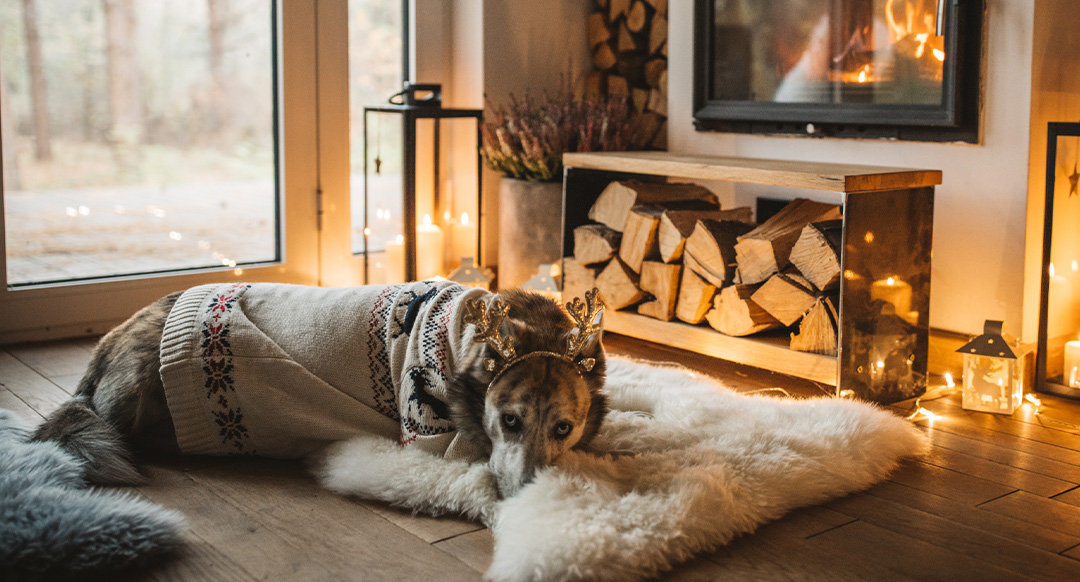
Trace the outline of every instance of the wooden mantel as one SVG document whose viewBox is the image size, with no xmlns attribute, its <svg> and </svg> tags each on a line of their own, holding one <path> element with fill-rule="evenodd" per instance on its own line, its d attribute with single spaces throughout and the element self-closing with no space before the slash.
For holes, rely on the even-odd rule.
<svg viewBox="0 0 1080 582">
<path fill-rule="evenodd" d="M 717 180 L 850 193 L 941 185 L 942 172 L 938 170 L 913 169 L 847 164 L 807 162 L 752 158 L 704 156 L 661 152 L 604 152 L 600 153 L 566 153 L 563 158 L 564 165 L 576 168 L 661 175 L 686 179 Z"/>
</svg>

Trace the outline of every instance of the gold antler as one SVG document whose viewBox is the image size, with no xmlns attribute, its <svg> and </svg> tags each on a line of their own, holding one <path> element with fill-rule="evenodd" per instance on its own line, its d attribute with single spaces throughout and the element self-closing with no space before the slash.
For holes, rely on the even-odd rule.
<svg viewBox="0 0 1080 582">
<path fill-rule="evenodd" d="M 566 354 L 570 359 L 575 359 L 588 340 L 590 336 L 597 332 L 597 328 L 595 324 L 597 317 L 602 311 L 604 307 L 603 303 L 598 297 L 598 292 L 595 288 L 586 292 L 584 304 L 579 297 L 566 305 L 567 311 L 577 324 L 578 334 L 571 334 L 567 339 L 567 349 Z M 591 369 L 594 363 L 593 359 L 587 358 L 579 362 L 587 371 Z"/>
<path fill-rule="evenodd" d="M 507 363 L 516 358 L 512 335 L 502 339 L 499 328 L 509 309 L 509 305 L 503 303 L 498 299 L 493 300 L 490 309 L 487 308 L 483 299 L 479 298 L 467 302 L 465 306 L 466 310 L 464 318 L 465 323 L 475 325 L 474 341 L 482 341 L 488 343 Z M 496 365 L 495 361 L 489 358 L 484 361 L 485 368 L 494 372 Z"/>
</svg>

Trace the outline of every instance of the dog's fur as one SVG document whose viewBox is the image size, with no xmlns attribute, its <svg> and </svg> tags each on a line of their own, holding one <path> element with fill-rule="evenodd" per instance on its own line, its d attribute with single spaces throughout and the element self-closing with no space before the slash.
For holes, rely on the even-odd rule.
<svg viewBox="0 0 1080 582">
<path fill-rule="evenodd" d="M 595 359 L 596 363 L 589 372 L 569 360 L 551 357 L 528 358 L 512 365 L 492 384 L 495 373 L 484 368 L 484 358 L 499 358 L 491 346 L 477 342 L 470 347 L 464 360 L 450 363 L 455 371 L 447 390 L 449 414 L 459 433 L 487 457 L 504 496 L 510 496 L 532 479 L 536 470 L 551 463 L 566 450 L 586 447 L 598 430 L 607 410 L 602 390 L 606 361 L 599 331 L 581 349 L 581 356 Z M 101 339 L 73 398 L 53 413 L 35 432 L 34 439 L 53 441 L 86 461 L 88 480 L 101 484 L 135 484 L 142 479 L 133 463 L 134 453 L 141 450 L 179 452 L 160 374 L 160 343 L 165 321 L 180 294 L 173 294 L 147 306 Z M 569 335 L 578 332 L 565 311 L 552 300 L 536 294 L 512 289 L 499 295 L 510 308 L 501 333 L 512 336 L 518 355 L 539 351 L 564 353 Z"/>
</svg>

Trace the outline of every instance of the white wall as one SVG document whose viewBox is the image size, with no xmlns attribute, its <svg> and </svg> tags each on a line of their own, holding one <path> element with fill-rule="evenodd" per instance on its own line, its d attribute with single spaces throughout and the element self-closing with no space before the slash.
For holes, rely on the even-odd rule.
<svg viewBox="0 0 1080 582">
<path fill-rule="evenodd" d="M 932 327 L 968 333 L 981 333 L 984 319 L 1004 319 L 1010 332 L 1021 334 L 1027 200 L 1032 47 L 1034 5 L 1031 0 L 988 0 L 988 17 L 983 144 L 969 145 L 737 135 L 695 131 L 692 124 L 692 69 L 693 55 L 692 0 L 671 0 L 669 10 L 669 150 L 678 152 L 939 169 L 943 171 L 943 183 L 936 192 L 931 311 Z M 1022 338 L 1034 342 L 1035 336 Z"/>
</svg>

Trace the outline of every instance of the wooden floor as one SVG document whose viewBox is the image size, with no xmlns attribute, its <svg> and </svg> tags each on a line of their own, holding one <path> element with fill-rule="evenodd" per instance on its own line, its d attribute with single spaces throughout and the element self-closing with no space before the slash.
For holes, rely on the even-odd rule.
<svg viewBox="0 0 1080 582">
<path fill-rule="evenodd" d="M 664 580 L 1080 580 L 1080 423 L 1080 402 L 1044 397 L 1040 416 L 1027 409 L 1011 418 L 963 411 L 955 394 L 923 404 L 942 417 L 919 423 L 934 441 L 933 453 L 925 460 L 907 463 L 891 479 L 865 492 L 794 513 L 666 575 Z M 463 520 L 417 517 L 376 504 L 341 498 L 321 490 L 296 462 L 195 458 L 154 462 L 144 467 L 151 481 L 137 491 L 150 500 L 185 513 L 190 524 L 184 549 L 176 556 L 134 576 L 134 580 L 423 580 L 479 580 L 491 557 L 493 541 L 489 530 Z M 93 341 L 80 340 L 0 348 L 0 405 L 36 422 L 69 397 L 91 352 Z M 797 396 L 821 395 L 823 390 L 815 385 L 611 335 L 606 340 L 610 352 L 675 361 L 721 378 L 740 391 L 782 387 Z"/>
</svg>

